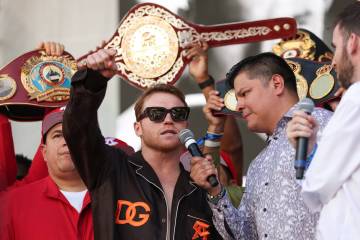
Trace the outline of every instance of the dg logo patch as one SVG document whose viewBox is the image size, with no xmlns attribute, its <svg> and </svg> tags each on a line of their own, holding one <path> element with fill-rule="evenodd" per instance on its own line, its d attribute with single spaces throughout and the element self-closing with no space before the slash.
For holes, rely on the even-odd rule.
<svg viewBox="0 0 360 240">
<path fill-rule="evenodd" d="M 150 216 L 150 210 L 151 210 L 148 204 L 144 202 L 132 202 L 124 200 L 118 200 L 115 223 L 118 224 L 128 224 L 135 227 L 139 227 L 145 224 L 148 220 Z"/>
</svg>

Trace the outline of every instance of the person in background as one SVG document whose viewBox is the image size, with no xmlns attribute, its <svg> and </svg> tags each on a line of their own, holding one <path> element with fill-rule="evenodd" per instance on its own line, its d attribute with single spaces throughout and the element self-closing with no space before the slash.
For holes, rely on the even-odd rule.
<svg viewBox="0 0 360 240">
<path fill-rule="evenodd" d="M 339 15 L 334 28 L 332 42 L 335 49 L 333 64 L 337 73 L 337 78 L 341 85 L 346 90 L 332 118 L 322 133 L 318 131 L 318 120 L 301 112 L 296 112 L 293 119 L 288 125 L 287 135 L 294 146 L 298 137 L 309 137 L 309 159 L 312 159 L 310 166 L 305 174 L 305 178 L 302 184 L 302 196 L 310 209 L 314 212 L 320 212 L 320 217 L 317 229 L 317 239 L 335 240 L 343 240 L 360 239 L 360 190 L 360 147 L 359 143 L 360 133 L 359 117 L 360 113 L 360 31 L 360 2 L 358 1 L 347 6 Z M 320 140 L 315 138 L 321 136 Z"/>
<path fill-rule="evenodd" d="M 47 176 L 47 169 L 46 165 L 43 160 L 41 152 L 40 147 L 38 148 L 34 157 L 28 174 L 20 181 L 16 179 L 18 168 L 16 164 L 16 160 L 13 140 L 11 126 L 9 119 L 4 115 L 0 113 L 0 135 L 2 136 L 0 140 L 0 191 L 4 191 L 10 187 L 20 186 L 29 183 Z M 52 56 L 62 56 L 64 49 L 64 45 L 60 43 L 48 41 L 39 43 L 36 49 L 43 49 L 47 55 Z"/>
<path fill-rule="evenodd" d="M 227 191 L 221 186 L 211 187 L 206 180 L 209 175 L 218 173 L 210 162 L 198 157 L 192 158 L 191 176 L 197 184 L 207 190 L 209 204 L 214 213 L 213 222 L 220 233 L 232 235 L 236 239 L 292 239 L 297 240 L 314 238 L 318 215 L 311 213 L 303 201 L 300 194 L 300 187 L 295 178 L 294 159 L 295 153 L 286 136 L 285 128 L 298 106 L 298 99 L 295 76 L 291 69 L 284 59 L 272 53 L 264 53 L 246 58 L 234 65 L 227 75 L 227 80 L 230 86 L 234 87 L 237 99 L 237 110 L 242 112 L 242 116 L 247 123 L 249 130 L 260 133 L 264 133 L 268 135 L 267 145 L 251 163 L 248 172 L 245 190 L 238 209 L 231 204 Z M 221 132 L 224 124 L 222 119 L 214 115 L 212 111 L 220 111 L 224 106 L 223 99 L 218 97 L 219 92 L 211 91 L 205 113 L 209 122 L 209 130 L 214 133 Z M 312 114 L 319 120 L 321 130 L 325 126 L 332 113 L 324 109 L 316 108 Z"/>
<path fill-rule="evenodd" d="M 7 240 L 13 240 L 52 239 L 56 238 L 61 239 L 94 239 L 93 230 L 92 215 L 90 203 L 90 196 L 74 165 L 62 132 L 62 121 L 64 108 L 60 108 L 54 110 L 46 115 L 42 123 L 42 136 L 43 142 L 41 147 L 41 151 L 48 168 L 49 176 L 29 184 L 7 191 L 2 197 L 2 219 L 0 223 L 0 234 L 2 239 Z"/>
<path fill-rule="evenodd" d="M 14 151 L 12 134 L 10 122 L 6 116 L 0 114 L 0 131 L 3 137 L 0 142 L 0 192 L 28 184 L 46 177 L 48 176 L 48 168 L 43 158 L 43 155 L 41 151 L 42 147 L 42 139 L 32 160 L 32 161 L 25 163 L 28 169 L 24 175 L 23 169 L 17 162 L 18 155 L 15 156 L 15 151 Z M 65 50 L 65 46 L 63 44 L 56 42 L 47 41 L 39 43 L 37 49 L 43 49 L 48 56 L 61 56 Z M 107 144 L 122 149 L 129 154 L 134 154 L 134 149 L 121 140 L 114 138 L 108 137 L 104 139 Z M 22 171 L 22 176 L 20 180 L 17 176 Z M 50 107 L 47 111 L 51 111 Z"/>
<path fill-rule="evenodd" d="M 185 56 L 187 59 L 191 60 L 189 64 L 189 72 L 192 78 L 195 80 L 205 97 L 205 99 L 208 99 L 210 91 L 215 89 L 215 81 L 209 73 L 208 68 L 208 56 L 207 52 L 208 48 L 208 44 L 204 41 L 200 41 L 199 43 L 192 44 L 188 46 L 188 50 Z M 242 137 L 238 126 L 236 120 L 234 116 L 229 115 L 225 117 L 225 124 L 223 136 L 220 141 L 221 141 L 220 150 L 225 152 L 230 155 L 231 160 L 239 177 L 236 179 L 236 183 L 241 186 L 242 184 L 242 179 L 244 162 L 243 155 L 243 146 Z"/>
</svg>

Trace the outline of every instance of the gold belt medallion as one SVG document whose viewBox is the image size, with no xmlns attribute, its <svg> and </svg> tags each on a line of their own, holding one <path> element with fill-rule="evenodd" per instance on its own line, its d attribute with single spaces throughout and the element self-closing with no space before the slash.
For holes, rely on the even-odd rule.
<svg viewBox="0 0 360 240">
<path fill-rule="evenodd" d="M 306 97 L 309 89 L 308 84 L 306 80 L 301 74 L 301 67 L 299 63 L 290 60 L 286 60 L 286 61 L 294 73 L 296 78 L 297 93 L 300 100 Z"/>
<path fill-rule="evenodd" d="M 123 56 L 126 66 L 134 73 L 143 78 L 155 78 L 160 76 L 169 71 L 175 62 L 177 57 L 179 45 L 177 36 L 172 26 L 161 18 L 153 16 L 145 16 L 147 17 L 138 18 L 134 21 L 125 34 L 120 48 L 123 50 Z"/>
<path fill-rule="evenodd" d="M 237 101 L 235 91 L 236 90 L 232 89 L 226 93 L 224 97 L 224 103 L 226 107 L 227 108 L 231 110 L 232 111 L 236 111 Z"/>
<path fill-rule="evenodd" d="M 314 99 L 320 99 L 325 97 L 331 92 L 334 87 L 335 83 L 335 80 L 332 74 L 330 73 L 333 67 L 329 64 L 327 64 L 318 69 L 316 72 L 317 77 L 313 80 L 310 86 L 309 95 Z"/>
</svg>

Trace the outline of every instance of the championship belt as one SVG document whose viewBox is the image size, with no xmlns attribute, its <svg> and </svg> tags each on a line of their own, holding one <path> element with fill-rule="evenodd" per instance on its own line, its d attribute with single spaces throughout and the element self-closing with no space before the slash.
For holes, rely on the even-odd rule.
<svg viewBox="0 0 360 240">
<path fill-rule="evenodd" d="M 223 108 L 219 111 L 212 112 L 216 115 L 237 115 L 241 116 L 241 112 L 240 112 L 236 110 L 237 104 L 237 100 L 236 96 L 235 89 L 231 87 L 226 79 L 221 81 L 217 81 L 215 85 L 215 89 L 219 92 L 219 97 L 221 97 L 224 101 L 224 108 Z"/>
<path fill-rule="evenodd" d="M 145 4 L 139 4 L 132 8 L 121 22 L 116 32 L 109 41 L 105 44 L 104 49 L 116 49 L 116 55 L 115 60 L 117 68 L 117 74 L 134 86 L 143 89 L 147 88 L 159 83 L 174 84 L 180 77 L 188 61 L 184 57 L 186 45 L 192 43 L 196 43 L 202 40 L 206 41 L 210 47 L 215 47 L 227 45 L 254 42 L 293 36 L 296 32 L 296 21 L 292 18 L 280 18 L 249 22 L 242 22 L 209 26 L 199 25 L 186 21 L 163 7 L 155 4 L 143 3 Z M 78 59 L 80 61 L 85 59 L 90 53 Z"/>
<path fill-rule="evenodd" d="M 47 56 L 43 50 L 36 50 L 24 54 L 12 61 L 0 70 L 0 113 L 7 115 L 10 119 L 22 121 L 42 120 L 46 108 L 55 108 L 65 105 L 70 95 L 71 78 L 77 69 L 76 62 L 72 56 L 66 52 L 61 56 Z"/>
<path fill-rule="evenodd" d="M 298 29 L 297 34 L 289 38 L 283 39 L 278 43 L 273 46 L 273 52 L 278 55 L 284 58 L 293 71 L 296 77 L 297 87 L 297 92 L 300 100 L 306 97 L 311 98 L 314 102 L 316 106 L 325 106 L 330 102 L 336 100 L 340 100 L 340 97 L 335 95 L 340 87 L 335 70 L 332 69 L 331 62 L 333 57 L 333 53 L 329 47 L 320 38 L 310 31 L 306 29 Z"/>
<path fill-rule="evenodd" d="M 336 99 L 335 94 L 338 90 L 340 86 L 336 80 L 337 78 L 336 73 L 332 66 L 331 62 L 324 62 L 312 61 L 307 59 L 299 58 L 289 58 L 285 60 L 291 68 L 294 73 L 296 78 L 297 88 L 297 92 L 300 100 L 307 97 L 313 100 L 316 106 L 322 106 L 328 102 Z"/>
</svg>

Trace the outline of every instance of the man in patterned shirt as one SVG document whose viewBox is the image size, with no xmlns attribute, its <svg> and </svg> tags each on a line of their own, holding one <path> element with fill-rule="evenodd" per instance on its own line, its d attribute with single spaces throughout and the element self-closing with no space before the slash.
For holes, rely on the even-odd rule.
<svg viewBox="0 0 360 240">
<path fill-rule="evenodd" d="M 208 191 L 208 200 L 214 214 L 213 220 L 218 230 L 226 239 L 229 235 L 236 239 L 281 239 L 290 240 L 315 239 L 315 231 L 318 215 L 312 214 L 306 206 L 300 194 L 300 186 L 295 180 L 294 157 L 295 153 L 286 136 L 286 124 L 290 120 L 299 100 L 297 95 L 296 80 L 292 71 L 283 59 L 271 53 L 263 53 L 245 59 L 234 65 L 227 75 L 227 80 L 231 87 L 235 88 L 237 99 L 237 110 L 241 112 L 251 132 L 266 133 L 268 137 L 267 146 L 252 162 L 248 171 L 245 191 L 241 202 L 238 208 L 233 207 L 226 192 L 221 186 L 211 187 L 206 180 L 210 174 L 216 174 L 216 170 L 210 162 L 201 158 L 193 157 L 192 162 L 191 176 L 196 183 Z M 224 107 L 223 100 L 217 96 L 218 92 L 212 92 L 204 109 L 207 118 L 212 129 L 218 129 L 220 134 L 222 128 L 221 121 L 213 115 L 211 110 L 219 110 Z M 331 112 L 323 109 L 316 108 L 312 114 L 318 121 L 321 132 L 331 116 Z"/>
</svg>

